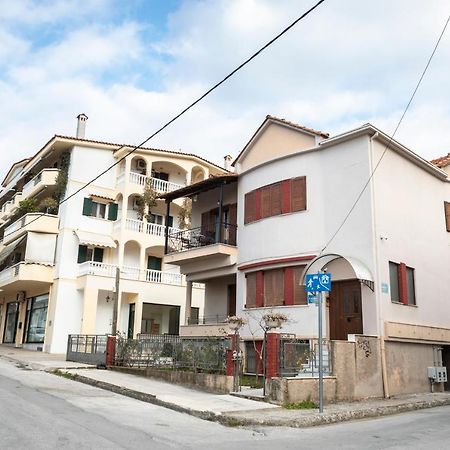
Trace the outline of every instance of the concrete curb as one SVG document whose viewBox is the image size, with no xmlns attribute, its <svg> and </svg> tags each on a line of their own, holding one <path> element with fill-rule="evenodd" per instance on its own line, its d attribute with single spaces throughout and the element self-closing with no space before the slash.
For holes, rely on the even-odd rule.
<svg viewBox="0 0 450 450">
<path fill-rule="evenodd" d="M 439 399 L 428 401 L 411 402 L 395 405 L 390 405 L 372 408 L 326 414 L 321 415 L 315 412 L 313 415 L 302 417 L 293 417 L 289 418 L 285 417 L 280 418 L 272 417 L 266 418 L 262 417 L 257 419 L 245 417 L 231 413 L 225 414 L 232 420 L 233 424 L 245 426 L 281 426 L 295 428 L 304 428 L 309 427 L 363 419 L 380 417 L 418 410 L 450 405 L 450 399 Z"/>
<path fill-rule="evenodd" d="M 331 413 L 320 414 L 315 412 L 308 416 L 296 417 L 275 417 L 260 410 L 255 413 L 261 416 L 257 418 L 248 417 L 248 413 L 254 413 L 253 411 L 238 413 L 229 412 L 220 414 L 207 411 L 201 411 L 183 407 L 173 403 L 161 400 L 152 394 L 144 393 L 106 382 L 95 380 L 86 376 L 77 374 L 70 374 L 70 379 L 89 385 L 142 401 L 164 407 L 179 412 L 185 413 L 201 419 L 220 423 L 226 426 L 279 426 L 295 428 L 303 428 L 369 418 L 381 417 L 406 412 L 435 407 L 450 405 L 450 397 L 446 399 L 436 399 L 428 401 L 407 402 L 394 405 L 378 406 L 378 407 Z M 54 375 L 65 376 L 64 371 L 58 374 L 53 371 Z"/>
</svg>

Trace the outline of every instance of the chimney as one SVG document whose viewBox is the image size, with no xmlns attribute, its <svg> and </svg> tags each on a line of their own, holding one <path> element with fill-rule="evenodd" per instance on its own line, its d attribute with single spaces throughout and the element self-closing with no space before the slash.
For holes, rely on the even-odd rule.
<svg viewBox="0 0 450 450">
<path fill-rule="evenodd" d="M 232 156 L 230 155 L 226 155 L 224 158 L 224 168 L 229 171 L 232 172 L 234 171 L 234 169 L 231 164 L 232 162 Z"/>
<path fill-rule="evenodd" d="M 86 122 L 88 118 L 84 113 L 82 113 L 77 116 L 77 124 L 76 137 L 79 138 L 83 139 L 85 138 L 85 134 Z"/>
</svg>

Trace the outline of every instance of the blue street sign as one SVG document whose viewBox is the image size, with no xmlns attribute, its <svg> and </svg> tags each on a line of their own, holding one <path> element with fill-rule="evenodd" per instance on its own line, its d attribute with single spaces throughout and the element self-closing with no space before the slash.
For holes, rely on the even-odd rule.
<svg viewBox="0 0 450 450">
<path fill-rule="evenodd" d="M 327 273 L 322 274 L 318 273 L 319 274 L 306 274 L 306 284 L 305 288 L 306 292 L 320 292 L 324 291 L 327 292 L 331 291 L 331 274 Z"/>
<path fill-rule="evenodd" d="M 315 293 L 311 292 L 307 292 L 307 303 L 310 304 L 315 304 L 317 307 L 318 303 L 318 297 Z"/>
</svg>

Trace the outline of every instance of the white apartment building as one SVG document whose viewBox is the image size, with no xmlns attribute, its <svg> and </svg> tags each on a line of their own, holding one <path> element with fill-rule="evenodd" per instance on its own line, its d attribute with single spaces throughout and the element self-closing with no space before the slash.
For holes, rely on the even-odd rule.
<svg viewBox="0 0 450 450">
<path fill-rule="evenodd" d="M 148 182 L 159 195 L 226 172 L 219 167 L 195 155 L 157 149 L 141 148 L 126 156 L 134 147 L 84 139 L 87 116 L 78 115 L 77 137 L 54 136 L 32 157 L 14 164 L 5 177 L 0 195 L 0 232 L 2 236 L 0 251 L 0 342 L 55 353 L 65 353 L 68 334 L 111 334 L 116 267 L 121 269 L 119 289 L 118 330 L 133 337 L 139 333 L 178 334 L 180 318 L 185 321 L 186 283 L 178 268 L 163 261 L 165 226 L 173 233 L 181 227 L 179 215 L 183 205 L 182 198 L 172 203 L 169 212 L 161 200 L 140 218 L 139 200 Z M 203 309 L 204 287 L 195 283 L 191 288 L 192 305 L 202 314 Z M 121 162 L 74 196 L 69 197 L 104 170 L 124 158 Z M 62 188 L 64 192 L 61 198 L 70 198 L 57 209 L 49 198 L 57 197 Z"/>
<path fill-rule="evenodd" d="M 262 339 L 263 330 L 258 323 L 265 312 L 283 312 L 289 319 L 281 331 L 298 339 L 317 340 L 317 307 L 307 302 L 303 281 L 306 274 L 326 269 L 332 276 L 332 288 L 324 306 L 325 338 L 337 342 L 353 341 L 357 335 L 377 338 L 376 348 L 362 356 L 364 364 L 373 354 L 372 376 L 365 384 L 362 396 L 396 394 L 430 390 L 426 367 L 443 365 L 450 368 L 450 157 L 441 158 L 432 164 L 369 124 L 334 137 L 272 116 L 267 117 L 235 160 L 236 175 L 218 177 L 215 185 L 208 181 L 166 194 L 167 201 L 175 201 L 180 194 L 195 197 L 192 222 L 198 227 L 189 246 L 187 232 L 183 234 L 185 243 L 169 245 L 165 262 L 179 265 L 188 282 L 201 281 L 206 285 L 205 309 L 212 318 L 234 313 L 247 319 L 248 323 L 241 331 L 241 336 L 250 341 Z M 215 334 L 227 327 L 222 323 L 204 323 L 200 320 L 181 327 L 181 334 Z M 213 239 L 208 241 L 207 216 L 215 208 L 217 231 Z M 224 215 L 228 205 L 237 204 L 237 211 L 233 218 Z M 230 284 L 235 284 L 235 305 L 232 305 Z M 230 224 L 238 240 L 228 240 Z M 252 352 L 253 344 L 246 349 Z"/>
</svg>

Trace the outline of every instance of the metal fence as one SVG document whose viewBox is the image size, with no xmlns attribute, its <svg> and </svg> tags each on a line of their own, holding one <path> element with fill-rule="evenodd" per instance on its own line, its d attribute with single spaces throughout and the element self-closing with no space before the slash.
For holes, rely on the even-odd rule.
<svg viewBox="0 0 450 450">
<path fill-rule="evenodd" d="M 69 335 L 68 340 L 66 358 L 67 361 L 72 361 L 82 363 L 98 365 L 106 365 L 107 335 Z"/>
<path fill-rule="evenodd" d="M 157 367 L 174 369 L 183 369 L 195 371 L 202 371 L 216 373 L 223 373 L 226 369 L 226 350 L 232 345 L 228 339 L 214 337 L 188 338 L 172 335 L 160 335 L 140 334 L 137 339 L 126 339 L 119 337 L 116 342 L 116 351 L 115 364 L 120 366 L 135 367 Z"/>
<path fill-rule="evenodd" d="M 282 339 L 280 343 L 280 375 L 287 377 L 291 376 L 304 377 L 311 377 L 318 376 L 319 372 L 319 349 L 317 341 L 313 340 L 290 339 L 286 340 Z M 323 346 L 323 370 L 326 375 L 331 374 L 331 347 L 328 341 L 324 341 Z"/>
<path fill-rule="evenodd" d="M 295 376 L 299 373 L 302 372 L 307 364 L 310 357 L 310 345 L 309 340 L 291 339 L 287 340 L 283 339 L 280 342 L 280 376 Z"/>
</svg>

